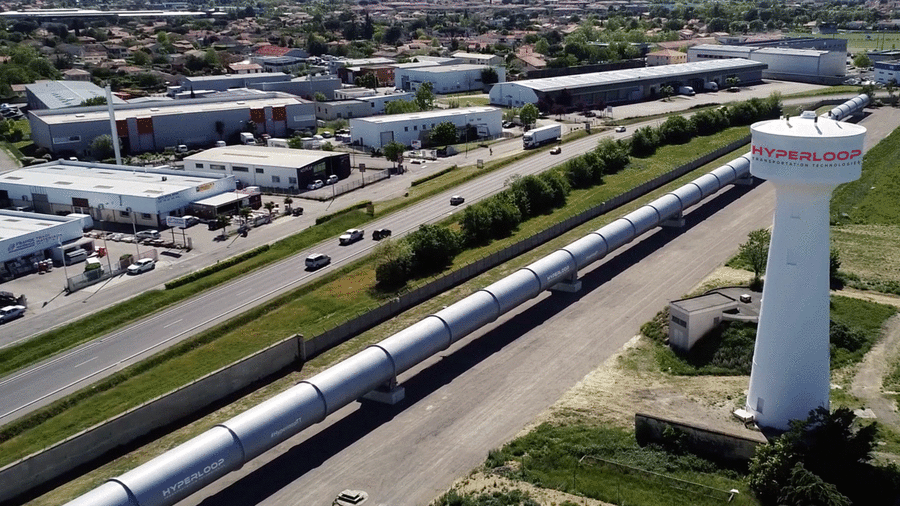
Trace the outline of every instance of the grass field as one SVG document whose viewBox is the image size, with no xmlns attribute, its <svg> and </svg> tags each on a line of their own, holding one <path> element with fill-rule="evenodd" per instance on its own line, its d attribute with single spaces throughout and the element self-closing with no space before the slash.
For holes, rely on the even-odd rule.
<svg viewBox="0 0 900 506">
<path fill-rule="evenodd" d="M 846 39 L 848 52 L 855 53 L 862 51 L 887 50 L 896 49 L 900 42 L 900 33 L 894 32 L 841 32 L 843 33 L 831 34 L 792 33 L 786 35 L 790 37 L 838 38 Z"/>
</svg>

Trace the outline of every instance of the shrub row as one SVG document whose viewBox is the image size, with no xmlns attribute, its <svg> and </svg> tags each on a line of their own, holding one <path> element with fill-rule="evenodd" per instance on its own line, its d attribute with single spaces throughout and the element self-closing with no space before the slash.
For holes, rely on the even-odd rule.
<svg viewBox="0 0 900 506">
<path fill-rule="evenodd" d="M 269 245 L 267 244 L 228 259 L 211 266 L 192 273 L 186 276 L 174 280 L 165 284 L 165 289 L 173 289 L 213 274 L 249 259 L 265 252 L 269 250 Z"/>
<path fill-rule="evenodd" d="M 657 128 L 648 126 L 637 129 L 632 136 L 630 146 L 630 155 L 638 157 L 651 156 L 659 146 L 670 144 L 685 144 L 695 137 L 712 135 L 728 127 L 748 125 L 756 121 L 777 118 L 783 113 L 779 94 L 774 94 L 765 99 L 753 98 L 747 101 L 717 108 L 704 110 L 696 113 L 689 119 L 676 115 L 671 116 Z"/>
<path fill-rule="evenodd" d="M 363 201 L 353 205 L 330 214 L 328 214 L 317 217 L 315 224 L 318 225 L 326 222 L 332 219 L 342 215 L 353 211 L 359 209 L 367 208 L 373 205 L 371 201 Z"/>
<path fill-rule="evenodd" d="M 458 166 L 454 164 L 454 165 L 430 175 L 417 179 L 411 182 L 410 186 L 413 187 L 417 186 L 426 182 L 437 178 L 458 169 Z"/>
</svg>

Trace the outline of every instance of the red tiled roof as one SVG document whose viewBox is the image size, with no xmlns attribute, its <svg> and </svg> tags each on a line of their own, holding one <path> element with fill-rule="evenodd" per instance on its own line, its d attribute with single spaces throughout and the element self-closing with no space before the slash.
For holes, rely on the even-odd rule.
<svg viewBox="0 0 900 506">
<path fill-rule="evenodd" d="M 265 45 L 267 46 L 262 46 L 256 49 L 256 54 L 260 56 L 283 56 L 287 54 L 292 48 L 288 48 L 271 45 Z"/>
</svg>

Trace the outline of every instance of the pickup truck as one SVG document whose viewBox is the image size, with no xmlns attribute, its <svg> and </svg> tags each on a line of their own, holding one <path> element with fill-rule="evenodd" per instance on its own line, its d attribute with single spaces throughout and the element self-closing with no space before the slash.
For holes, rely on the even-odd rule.
<svg viewBox="0 0 900 506">
<path fill-rule="evenodd" d="M 364 236 L 364 230 L 358 229 L 349 229 L 343 234 L 339 236 L 339 243 L 342 245 L 347 245 L 362 239 Z"/>
</svg>

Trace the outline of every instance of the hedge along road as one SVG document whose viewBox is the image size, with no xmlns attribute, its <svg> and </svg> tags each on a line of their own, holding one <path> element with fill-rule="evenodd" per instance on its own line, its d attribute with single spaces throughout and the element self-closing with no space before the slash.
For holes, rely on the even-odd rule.
<svg viewBox="0 0 900 506">
<path fill-rule="evenodd" d="M 209 291 L 113 333 L 25 369 L 0 380 L 0 426 L 71 393 L 239 313 L 300 285 L 343 263 L 357 259 L 371 251 L 375 243 L 366 239 L 349 246 L 338 246 L 337 240 L 329 240 L 301 253 Z M 613 134 L 609 132 L 566 143 L 563 155 L 550 155 L 546 150 L 398 212 L 367 224 L 367 229 L 391 228 L 398 237 L 414 230 L 423 223 L 438 221 L 464 208 L 449 206 L 449 195 L 458 193 L 465 196 L 468 203 L 476 202 L 503 189 L 504 182 L 514 174 L 536 174 L 594 148 L 599 139 Z M 327 254 L 333 258 L 333 265 L 312 273 L 306 272 L 302 261 L 313 251 Z"/>
<path fill-rule="evenodd" d="M 426 504 L 483 461 L 488 452 L 513 438 L 562 394 L 624 345 L 660 308 L 694 289 L 706 276 L 732 256 L 749 231 L 770 226 L 774 209 L 774 187 L 765 183 L 750 191 L 731 187 L 709 198 L 686 214 L 687 227 L 679 230 L 657 229 L 578 274 L 584 287 L 576 294 L 546 292 L 400 376 L 398 383 L 406 389 L 406 399 L 395 407 L 352 404 L 179 503 L 179 506 L 282 506 L 328 504 L 343 488 L 366 490 L 372 503 L 405 506 Z M 871 129 L 865 144 L 866 151 L 900 124 L 900 118 L 884 107 L 860 122 Z"/>
</svg>

